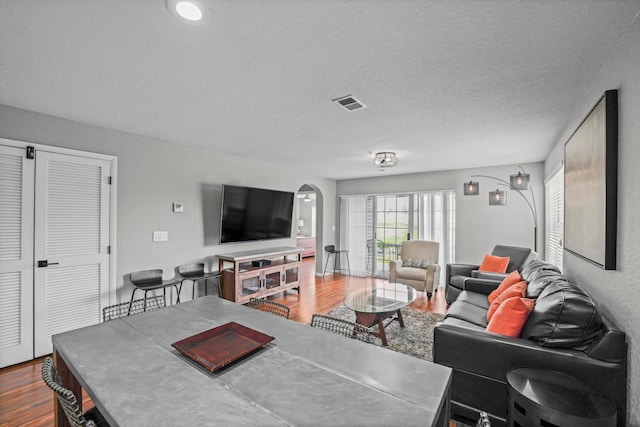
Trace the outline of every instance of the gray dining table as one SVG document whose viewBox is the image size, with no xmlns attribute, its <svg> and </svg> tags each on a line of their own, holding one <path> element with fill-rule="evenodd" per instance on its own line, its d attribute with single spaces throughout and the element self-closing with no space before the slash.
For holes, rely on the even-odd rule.
<svg viewBox="0 0 640 427">
<path fill-rule="evenodd" d="M 59 334 L 53 336 L 54 358 L 64 383 L 78 395 L 83 387 L 111 426 L 220 426 L 235 425 L 268 426 L 360 426 L 393 425 L 448 426 L 450 388 L 452 372 L 449 368 L 253 309 L 213 296 L 206 296 L 191 301 Z M 229 322 L 235 322 L 276 338 L 254 352 L 213 373 L 181 354 L 170 344 Z M 68 425 L 62 411 L 56 404 L 56 425 Z"/>
</svg>

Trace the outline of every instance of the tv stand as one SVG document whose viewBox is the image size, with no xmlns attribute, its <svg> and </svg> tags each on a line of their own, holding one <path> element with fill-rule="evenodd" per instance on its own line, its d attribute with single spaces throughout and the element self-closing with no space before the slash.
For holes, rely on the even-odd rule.
<svg viewBox="0 0 640 427">
<path fill-rule="evenodd" d="M 221 277 L 221 296 L 225 299 L 239 303 L 247 303 L 251 297 L 259 298 L 292 289 L 300 290 L 299 273 L 302 249 L 293 247 L 278 247 L 258 250 L 221 254 L 217 255 Z M 264 265 L 253 265 L 253 261 L 263 261 L 270 260 L 271 264 L 255 263 Z"/>
</svg>

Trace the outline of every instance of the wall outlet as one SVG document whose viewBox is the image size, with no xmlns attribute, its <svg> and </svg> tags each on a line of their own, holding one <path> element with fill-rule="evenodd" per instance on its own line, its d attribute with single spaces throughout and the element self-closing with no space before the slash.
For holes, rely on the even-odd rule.
<svg viewBox="0 0 640 427">
<path fill-rule="evenodd" d="M 153 241 L 155 242 L 164 241 L 168 241 L 168 231 L 154 231 L 153 234 Z"/>
</svg>

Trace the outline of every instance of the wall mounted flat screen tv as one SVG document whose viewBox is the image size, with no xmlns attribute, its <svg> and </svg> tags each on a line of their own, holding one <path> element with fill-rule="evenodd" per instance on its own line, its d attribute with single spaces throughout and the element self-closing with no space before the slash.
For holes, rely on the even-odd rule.
<svg viewBox="0 0 640 427">
<path fill-rule="evenodd" d="M 222 206 L 220 236 L 220 243 L 242 242 L 286 238 L 291 237 L 294 192 L 289 192 L 240 186 L 223 185 L 222 196 Z"/>
</svg>

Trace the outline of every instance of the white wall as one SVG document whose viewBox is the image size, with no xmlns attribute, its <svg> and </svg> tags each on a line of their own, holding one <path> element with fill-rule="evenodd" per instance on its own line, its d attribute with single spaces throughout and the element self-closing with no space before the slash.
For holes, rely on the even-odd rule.
<svg viewBox="0 0 640 427">
<path fill-rule="evenodd" d="M 221 184 L 243 185 L 297 192 L 302 184 L 311 184 L 322 193 L 322 205 L 328 225 L 319 224 L 319 236 L 328 243 L 334 243 L 334 234 L 330 227 L 334 225 L 335 199 L 335 181 L 306 175 L 304 171 L 220 154 L 212 150 L 205 150 L 167 142 L 0 105 L 0 137 L 22 141 L 114 155 L 118 157 L 117 246 L 117 274 L 118 300 L 129 299 L 131 288 L 123 283 L 123 275 L 137 270 L 163 268 L 165 278 L 172 278 L 177 265 L 195 262 L 206 262 L 208 269 L 218 270 L 215 254 L 279 246 L 295 246 L 296 228 L 292 232 L 292 238 L 266 242 L 219 245 L 219 231 Z M 153 230 L 169 232 L 169 241 L 152 243 Z M 172 202 L 184 203 L 184 213 L 172 213 Z M 190 295 L 190 288 L 184 292 Z"/>
<path fill-rule="evenodd" d="M 497 181 L 486 178 L 472 178 L 480 183 L 480 194 L 476 196 L 464 196 L 462 191 L 464 182 L 468 182 L 471 175 L 488 175 L 508 181 L 510 175 L 519 172 L 518 165 L 508 165 L 488 168 L 467 169 L 348 180 L 337 181 L 337 195 L 358 194 L 378 194 L 438 190 L 456 190 L 456 262 L 467 263 L 480 263 L 484 255 L 490 252 L 496 244 L 501 244 L 534 248 L 533 216 L 526 203 L 516 192 L 507 190 L 507 206 L 488 206 L 488 192 L 496 189 Z M 532 186 L 537 205 L 538 221 L 538 251 L 542 254 L 544 205 L 543 194 L 543 162 L 521 165 L 531 176 Z M 526 196 L 530 198 L 530 193 L 525 191 Z"/>
<path fill-rule="evenodd" d="M 564 264 L 566 274 L 589 293 L 602 311 L 620 328 L 626 333 L 629 350 L 628 383 L 628 425 L 640 426 L 640 228 L 638 221 L 640 214 L 640 168 L 639 164 L 640 158 L 640 19 L 636 18 L 635 22 L 611 56 L 590 90 L 578 103 L 573 117 L 558 139 L 557 145 L 545 162 L 545 170 L 549 171 L 562 160 L 564 144 L 569 138 L 606 90 L 618 88 L 619 131 L 617 267 L 616 271 L 605 271 L 569 253 L 564 252 Z"/>
</svg>

